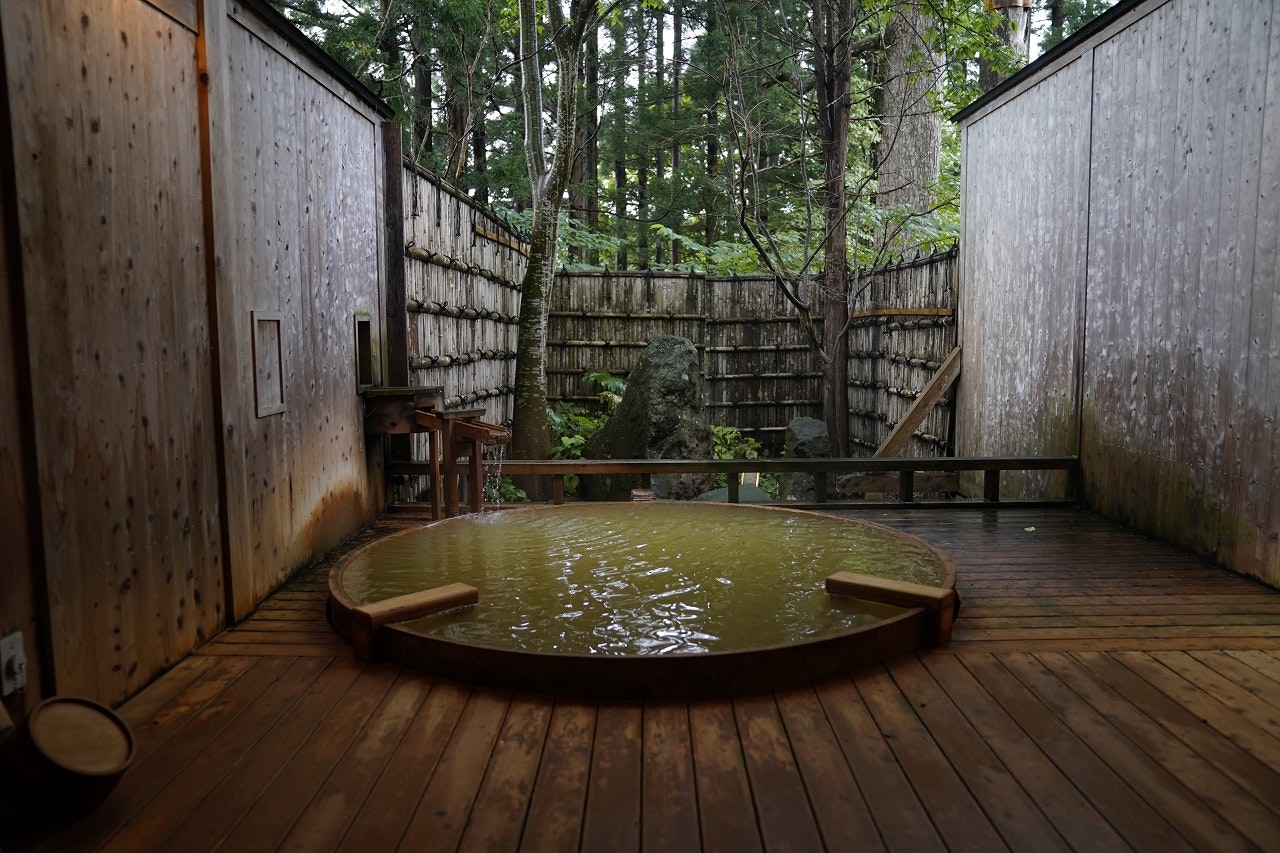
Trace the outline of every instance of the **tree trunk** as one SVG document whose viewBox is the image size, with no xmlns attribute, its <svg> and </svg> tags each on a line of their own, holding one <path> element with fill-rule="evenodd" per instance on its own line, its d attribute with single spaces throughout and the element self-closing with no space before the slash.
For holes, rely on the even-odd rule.
<svg viewBox="0 0 1280 853">
<path fill-rule="evenodd" d="M 558 219 L 569 179 L 581 86 L 583 37 L 588 21 L 580 0 L 571 0 L 568 16 L 558 0 L 545 2 L 550 26 L 546 28 L 555 49 L 557 76 L 555 88 L 554 129 L 549 164 L 546 158 L 546 132 L 541 94 L 543 78 L 538 39 L 539 25 L 537 0 L 519 0 L 520 59 L 525 127 L 525 153 L 533 200 L 529 263 L 523 280 L 519 316 L 511 452 L 515 459 L 546 459 L 550 448 L 546 395 L 546 336 L 551 292 L 554 286 Z M 529 485 L 526 490 L 539 497 L 540 490 Z"/>
<path fill-rule="evenodd" d="M 883 208 L 899 208 L 914 214 L 927 212 L 933 205 L 941 148 L 941 117 L 933 110 L 931 98 L 938 89 L 943 61 L 928 45 L 924 37 L 930 25 L 928 17 L 918 0 L 905 0 L 896 6 L 886 34 L 889 43 L 884 63 L 883 112 L 880 143 L 877 148 L 878 205 Z M 887 242 L 888 235 L 881 240 L 882 248 Z"/>
<path fill-rule="evenodd" d="M 586 208 L 587 225 L 590 233 L 598 235 L 600 224 L 600 204 L 599 149 L 600 115 L 599 54 L 598 31 L 594 29 L 588 34 L 586 49 L 586 74 L 587 100 L 591 110 L 586 116 L 589 126 L 585 147 L 580 153 L 585 162 L 585 173 L 588 182 Z M 588 266 L 599 267 L 601 262 L 599 250 L 593 245 L 588 251 L 586 259 Z"/>
<path fill-rule="evenodd" d="M 814 5 L 815 31 L 821 34 L 814 62 L 823 157 L 824 266 L 821 307 L 823 321 L 821 357 L 824 369 L 823 409 L 834 453 L 842 457 L 848 453 L 848 379 L 847 328 L 849 313 L 849 290 L 847 232 L 846 224 L 848 151 L 850 128 L 852 55 L 851 50 L 852 0 L 817 0 Z"/>
<path fill-rule="evenodd" d="M 987 0 L 985 7 L 989 13 L 1001 17 L 995 28 L 1005 46 L 1021 59 L 1024 65 L 1030 53 L 1031 13 L 1030 0 Z M 983 91 L 989 91 L 1005 79 L 1007 75 L 998 70 L 984 57 L 979 57 L 979 85 Z M 1049 4 L 1050 17 L 1049 42 L 1055 44 L 1060 41 L 1064 16 L 1061 0 Z"/>
<path fill-rule="evenodd" d="M 658 114 L 661 108 L 661 94 L 665 91 L 666 81 L 665 40 L 665 22 L 662 9 L 653 11 L 654 27 L 654 113 Z M 659 189 L 663 186 L 666 175 L 665 160 L 666 151 L 664 146 L 653 145 L 654 176 Z M 664 265 L 666 254 L 665 250 L 666 238 L 654 235 L 654 262 L 660 268 Z M 645 231 L 650 231 L 648 226 L 653 216 L 647 216 L 644 223 Z M 660 220 L 667 220 L 664 203 Z"/>
<path fill-rule="evenodd" d="M 622 270 L 628 268 L 627 237 L 627 195 L 628 179 L 625 156 L 628 149 L 627 140 L 628 129 L 626 91 L 627 71 L 629 66 L 627 51 L 627 30 L 624 24 L 619 22 L 612 25 L 610 32 L 612 43 L 608 64 L 613 69 L 610 104 L 610 147 L 613 158 L 613 231 L 616 247 L 612 264 L 615 269 Z"/>
<path fill-rule="evenodd" d="M 481 110 L 476 116 L 472 132 L 473 172 L 477 177 L 475 198 L 478 203 L 487 207 L 489 203 L 489 188 L 487 172 L 488 161 L 487 154 L 488 145 L 487 134 L 487 126 L 485 120 L 485 111 Z"/>
<path fill-rule="evenodd" d="M 680 111 L 681 105 L 684 57 L 683 42 L 683 27 L 684 13 L 683 0 L 675 0 L 672 4 L 673 28 L 673 50 L 671 70 L 672 85 L 671 114 L 673 128 L 679 128 Z M 678 131 L 671 142 L 671 174 L 673 186 L 678 183 L 681 163 L 681 143 Z M 671 263 L 674 268 L 682 262 L 682 244 L 678 239 L 671 242 Z M 678 234 L 681 230 L 681 221 L 677 220 L 672 227 Z"/>
<path fill-rule="evenodd" d="M 418 29 L 422 24 L 416 21 L 410 33 L 410 43 L 414 49 L 414 54 L 412 74 L 415 93 L 415 102 L 410 123 L 412 147 L 410 154 L 416 164 L 423 151 L 431 151 L 432 116 L 434 92 L 429 60 Z"/>
<path fill-rule="evenodd" d="M 637 134 L 636 152 L 639 158 L 636 183 L 637 253 L 637 268 L 644 270 L 650 267 L 650 231 L 647 225 L 650 215 L 648 199 L 649 163 L 648 136 L 647 131 Z M 643 113 L 643 105 L 648 94 L 648 69 L 650 63 L 646 22 L 647 16 L 642 5 L 637 4 L 635 27 L 637 42 L 637 102 L 635 106 L 639 118 Z"/>
</svg>

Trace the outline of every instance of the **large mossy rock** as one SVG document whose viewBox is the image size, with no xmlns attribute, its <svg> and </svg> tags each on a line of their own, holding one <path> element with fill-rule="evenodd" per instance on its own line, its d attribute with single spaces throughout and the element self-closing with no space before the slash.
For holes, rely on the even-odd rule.
<svg viewBox="0 0 1280 853">
<path fill-rule="evenodd" d="M 784 456 L 788 458 L 824 458 L 831 456 L 831 444 L 827 426 L 824 421 L 807 417 L 799 417 L 789 423 L 784 437 Z M 814 484 L 812 475 L 806 473 L 782 474 L 779 479 L 779 497 L 785 500 L 810 501 L 814 499 Z"/>
<path fill-rule="evenodd" d="M 660 335 L 647 346 L 630 376 L 622 399 L 606 424 L 589 439 L 583 449 L 583 457 L 589 459 L 710 459 L 712 454 L 710 430 L 706 418 L 707 393 L 696 348 L 687 338 Z M 627 475 L 591 475 L 582 477 L 578 492 L 587 500 L 629 500 L 631 489 L 643 486 L 642 477 Z M 714 486 L 714 476 L 710 474 L 653 476 L 651 484 L 657 498 L 691 499 Z"/>
</svg>

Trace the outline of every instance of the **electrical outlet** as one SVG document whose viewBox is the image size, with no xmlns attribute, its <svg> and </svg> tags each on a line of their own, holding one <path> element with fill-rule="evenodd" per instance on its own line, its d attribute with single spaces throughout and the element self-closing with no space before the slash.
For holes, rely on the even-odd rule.
<svg viewBox="0 0 1280 853">
<path fill-rule="evenodd" d="M 23 647 L 23 640 L 21 632 L 14 632 L 0 640 L 0 695 L 7 696 L 26 687 L 26 660 Z"/>
</svg>

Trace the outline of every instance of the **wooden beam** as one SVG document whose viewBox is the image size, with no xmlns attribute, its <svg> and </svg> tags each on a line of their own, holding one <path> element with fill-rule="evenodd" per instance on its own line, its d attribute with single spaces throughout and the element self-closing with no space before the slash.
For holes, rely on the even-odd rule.
<svg viewBox="0 0 1280 853">
<path fill-rule="evenodd" d="M 961 363 L 961 347 L 956 347 L 948 356 L 931 380 L 874 455 L 876 458 L 898 456 L 906 446 L 911 436 L 923 421 L 925 417 L 959 375 Z"/>
<path fill-rule="evenodd" d="M 446 585 L 355 607 L 352 611 L 353 616 L 351 641 L 356 654 L 363 660 L 373 660 L 375 653 L 375 636 L 383 625 L 411 620 L 442 611 L 477 604 L 479 599 L 478 590 L 474 587 L 460 582 Z"/>
<path fill-rule="evenodd" d="M 923 308 L 892 308 L 863 310 L 851 312 L 849 316 L 853 319 L 862 319 L 874 317 L 894 317 L 911 316 L 940 317 L 954 316 L 955 310 L 950 308 L 927 307 Z"/>
<path fill-rule="evenodd" d="M 408 322 L 404 260 L 403 157 L 401 126 L 395 122 L 384 122 L 381 127 L 383 154 L 384 205 L 383 229 L 384 251 L 384 320 L 383 339 L 385 343 L 387 360 L 383 374 L 386 386 L 408 386 Z"/>
<path fill-rule="evenodd" d="M 921 607 L 935 614 L 935 636 L 932 641 L 939 644 L 950 641 L 955 613 L 956 594 L 953 589 L 927 586 L 911 582 L 844 571 L 839 571 L 826 578 L 825 587 L 828 594 L 851 597 L 907 608 Z"/>
</svg>

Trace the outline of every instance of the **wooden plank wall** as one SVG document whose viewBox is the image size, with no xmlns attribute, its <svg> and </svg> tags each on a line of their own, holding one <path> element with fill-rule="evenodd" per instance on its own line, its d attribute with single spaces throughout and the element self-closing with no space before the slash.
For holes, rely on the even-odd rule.
<svg viewBox="0 0 1280 853">
<path fill-rule="evenodd" d="M 122 699 L 216 631 L 224 621 L 210 334 L 205 285 L 203 224 L 193 4 L 167 3 L 171 16 L 137 0 L 51 0 L 39 3 L 0 3 L 11 114 L 25 308 L 16 322 L 25 326 L 33 399 L 29 410 L 37 442 L 23 454 L 37 473 L 49 602 L 47 615 L 56 690 L 111 701 Z"/>
<path fill-rule="evenodd" d="M 31 688 L 6 700 L 11 718 L 20 718 L 43 696 L 39 687 L 43 673 L 37 616 L 44 608 L 41 585 L 43 561 L 40 555 L 39 492 L 34 469 L 31 377 L 26 338 L 21 236 L 18 227 L 16 170 L 14 164 L 4 39 L 0 37 L 0 536 L 8 568 L 0 573 L 0 637 L 21 631 L 29 652 L 27 673 Z"/>
<path fill-rule="evenodd" d="M 794 311 L 787 305 L 770 278 L 757 276 L 717 278 L 685 273 L 601 272 L 561 274 L 551 312 L 548 353 L 548 397 L 593 405 L 601 388 L 582 379 L 584 372 L 603 370 L 623 378 L 631 372 L 647 344 L 661 334 L 678 335 L 692 340 L 699 351 L 708 388 L 708 421 L 733 426 L 777 451 L 787 423 L 799 415 L 819 417 L 818 396 L 820 377 Z"/>
<path fill-rule="evenodd" d="M 375 516 L 383 504 L 378 443 L 365 441 L 356 370 L 355 325 L 357 316 L 370 320 L 376 350 L 382 339 L 380 284 L 382 200 L 379 118 L 372 108 L 341 87 L 317 64 L 244 5 L 229 1 L 220 57 L 224 78 L 233 86 L 221 132 L 214 135 L 214 189 L 219 278 L 219 333 L 234 617 L 241 618 L 295 569 L 306 564 Z M 257 361 L 270 357 L 271 338 L 261 335 L 255 343 L 255 318 L 279 316 L 281 407 L 266 410 Z"/>
<path fill-rule="evenodd" d="M 1060 410 L 1053 396 L 1065 364 L 1026 385 L 1030 396 L 1007 391 L 1025 369 L 1025 355 L 1075 323 L 1075 340 L 1060 342 L 1077 357 L 1079 440 L 1085 501 L 1110 517 L 1210 557 L 1239 571 L 1280 585 L 1280 323 L 1277 316 L 1277 245 L 1280 240 L 1280 2 L 1172 1 L 1143 3 L 1117 13 L 1109 25 L 1048 68 L 962 122 L 965 141 L 965 416 L 961 452 L 1022 453 L 1017 441 L 1056 453 L 1051 437 Z M 1026 223 L 1023 246 L 1064 252 L 1061 263 L 1026 264 L 999 234 L 1011 211 Z M 1008 324 L 1028 291 L 1073 295 L 1076 312 L 1021 312 L 1037 322 Z M 1031 147 L 1027 134 L 1009 136 L 1017 128 L 1034 128 L 1038 138 L 1074 141 L 1061 156 Z M 1003 209 L 991 194 L 992 186 L 1014 187 Z M 983 437 L 991 432 L 1008 438 L 995 444 Z M 992 344 L 1006 335 L 1013 338 L 1005 349 Z"/>
<path fill-rule="evenodd" d="M 1087 218 L 1090 61 L 1086 56 L 1042 82 L 1039 96 L 1055 107 L 1040 124 L 1027 122 L 1023 116 L 998 112 L 978 124 L 964 127 L 960 336 L 963 347 L 957 422 L 958 455 L 1057 455 L 1078 453 L 1078 379 Z M 1010 471 L 1003 476 L 1003 495 L 1061 497 L 1065 486 L 1060 474 Z M 1037 164 L 1035 169 L 1013 169 L 1013 163 Z M 982 169 L 989 159 L 1000 165 Z"/>
<path fill-rule="evenodd" d="M 411 385 L 443 387 L 448 408 L 484 408 L 487 422 L 508 424 L 513 386 L 519 292 L 527 261 L 517 233 L 468 197 L 429 175 L 407 166 L 404 171 L 405 237 Z"/>
<path fill-rule="evenodd" d="M 855 301 L 849 334 L 850 449 L 870 454 L 879 448 L 957 344 L 956 310 L 959 296 L 956 284 L 957 251 L 951 251 L 861 272 L 857 287 L 860 297 Z M 929 457 L 950 455 L 954 396 L 948 393 L 930 412 L 902 455 Z"/>
<path fill-rule="evenodd" d="M 356 530 L 384 506 L 380 445 L 365 442 L 355 366 L 355 315 L 369 316 L 380 343 L 382 206 L 379 106 L 314 59 L 267 7 L 237 0 L 54 0 L 0 5 L 5 72 L 3 284 L 0 288 L 0 517 L 6 560 L 0 630 L 23 628 L 34 681 L 27 705 L 44 689 L 115 704 L 259 603 L 288 574 Z M 276 361 L 263 362 L 266 338 L 254 339 L 255 320 L 266 317 Z M 283 395 L 262 405 L 267 384 Z"/>
</svg>

